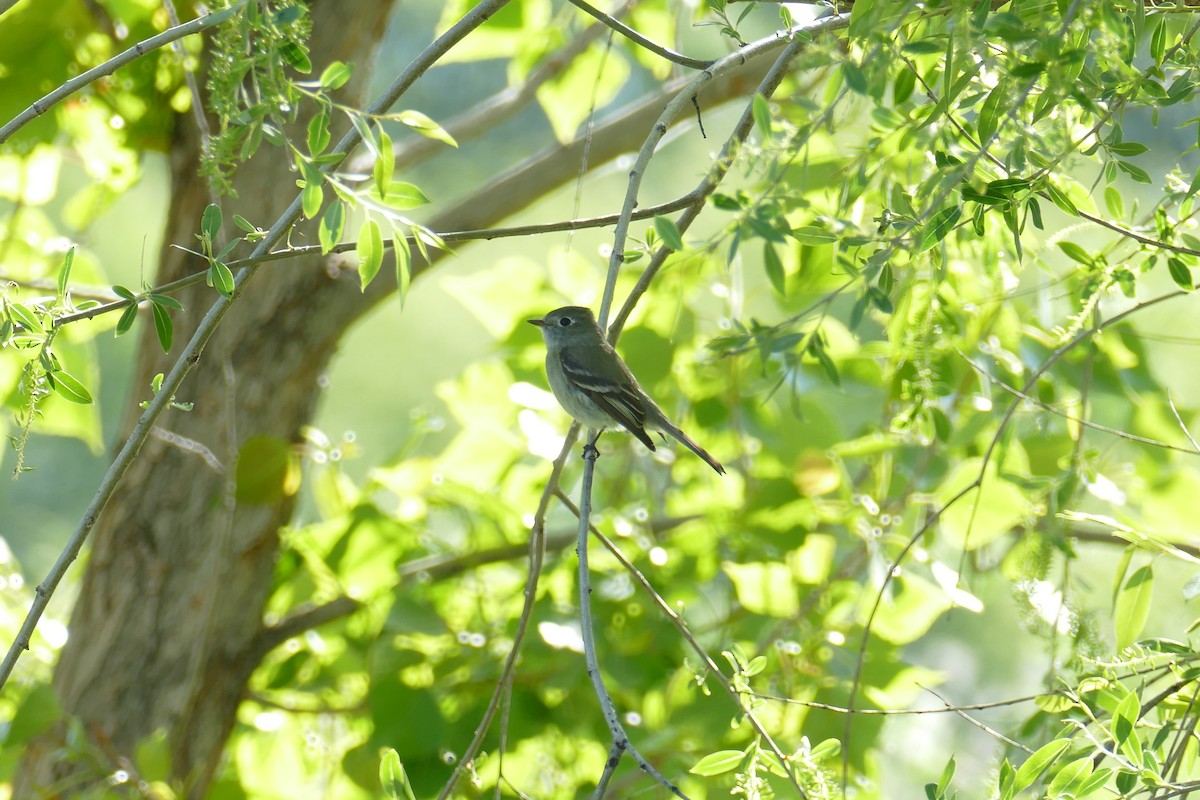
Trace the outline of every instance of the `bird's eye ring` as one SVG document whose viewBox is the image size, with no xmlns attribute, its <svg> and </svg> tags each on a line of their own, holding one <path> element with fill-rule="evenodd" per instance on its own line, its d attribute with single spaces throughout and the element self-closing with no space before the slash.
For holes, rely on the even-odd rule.
<svg viewBox="0 0 1200 800">
<path fill-rule="evenodd" d="M 559 323 L 561 327 L 569 327 L 574 322 L 568 317 L 561 318 Z"/>
</svg>

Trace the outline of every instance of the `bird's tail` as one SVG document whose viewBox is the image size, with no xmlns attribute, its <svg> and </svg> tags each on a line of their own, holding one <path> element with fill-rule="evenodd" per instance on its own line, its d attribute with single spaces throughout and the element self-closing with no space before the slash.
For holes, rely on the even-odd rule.
<svg viewBox="0 0 1200 800">
<path fill-rule="evenodd" d="M 670 435 L 684 445 L 702 459 L 720 475 L 724 475 L 725 471 L 721 463 L 688 436 L 680 429 L 672 424 L 659 426 L 663 432 Z"/>
</svg>

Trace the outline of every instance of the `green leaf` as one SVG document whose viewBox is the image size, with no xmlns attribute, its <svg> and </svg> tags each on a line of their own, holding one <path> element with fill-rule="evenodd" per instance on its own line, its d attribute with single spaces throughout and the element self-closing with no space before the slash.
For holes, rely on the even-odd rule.
<svg viewBox="0 0 1200 800">
<path fill-rule="evenodd" d="M 1013 781 L 1013 792 L 1020 792 L 1032 785 L 1040 776 L 1044 774 L 1058 757 L 1070 747 L 1071 741 L 1067 739 L 1055 739 L 1040 748 L 1031 755 L 1026 760 L 1016 772 Z"/>
<path fill-rule="evenodd" d="M 395 155 L 391 138 L 385 131 L 381 130 L 379 135 L 380 149 L 373 166 L 373 177 L 377 191 L 382 199 L 386 200 L 393 181 L 395 162 Z"/>
<path fill-rule="evenodd" d="M 400 122 L 421 135 L 440 141 L 454 147 L 458 146 L 454 138 L 437 123 L 426 115 L 418 111 L 409 109 L 399 112 L 389 117 Z"/>
<path fill-rule="evenodd" d="M 60 269 L 57 281 L 57 295 L 59 299 L 63 298 L 69 283 L 69 279 L 73 263 L 76 247 L 71 247 L 65 254 Z"/>
<path fill-rule="evenodd" d="M 1124 218 L 1124 213 L 1123 199 L 1120 192 L 1114 186 L 1106 186 L 1104 192 L 1105 204 L 1111 214 L 1117 218 Z"/>
<path fill-rule="evenodd" d="M 856 64 L 848 62 L 842 65 L 843 75 L 846 86 L 853 91 L 862 95 L 867 95 L 869 87 L 866 76 L 862 69 Z"/>
<path fill-rule="evenodd" d="M 233 274 L 227 265 L 219 261 L 212 261 L 208 273 L 208 280 L 217 290 L 221 294 L 226 297 L 230 297 L 235 289 L 235 280 Z"/>
<path fill-rule="evenodd" d="M 1119 169 L 1127 174 L 1135 181 L 1140 183 L 1149 184 L 1153 182 L 1148 173 L 1141 168 L 1125 161 L 1118 160 L 1114 162 Z"/>
<path fill-rule="evenodd" d="M 1062 211 L 1072 216 L 1079 216 L 1080 212 L 1068 195 L 1052 183 L 1048 183 L 1046 188 L 1052 202 Z"/>
<path fill-rule="evenodd" d="M 45 330 L 42 324 L 34 312 L 24 305 L 19 303 L 6 304 L 10 314 L 13 319 L 28 331 L 43 333 Z"/>
<path fill-rule="evenodd" d="M 384 250 L 380 227 L 374 219 L 368 219 L 361 228 L 356 246 L 356 251 L 359 259 L 358 268 L 362 290 L 364 291 L 378 273 L 382 264 Z"/>
<path fill-rule="evenodd" d="M 684 245 L 681 234 L 674 221 L 666 217 L 656 217 L 653 224 L 654 228 L 667 247 L 677 252 L 684 250 Z"/>
<path fill-rule="evenodd" d="M 329 112 L 323 109 L 310 120 L 308 127 L 307 136 L 309 151 L 312 156 L 318 155 L 324 151 L 329 144 L 331 137 L 329 128 L 330 118 Z"/>
<path fill-rule="evenodd" d="M 700 759 L 689 771 L 692 774 L 708 777 L 724 774 L 736 770 L 744 759 L 745 755 L 742 751 L 734 750 L 722 750 L 710 754 Z"/>
<path fill-rule="evenodd" d="M 399 300 L 402 308 L 406 298 L 411 279 L 411 253 L 407 237 L 399 228 L 393 227 L 393 253 L 396 264 L 397 290 Z"/>
<path fill-rule="evenodd" d="M 1122 745 L 1135 735 L 1136 724 L 1140 713 L 1139 697 L 1135 692 L 1124 689 L 1124 693 L 1114 709 L 1110 726 L 1110 730 L 1114 740 L 1118 745 Z"/>
<path fill-rule="evenodd" d="M 319 213 L 324 199 L 323 191 L 324 177 L 319 168 L 309 160 L 299 160 L 299 165 L 303 175 L 302 208 L 304 214 L 307 219 L 312 219 Z"/>
<path fill-rule="evenodd" d="M 256 227 L 245 218 L 240 215 L 235 213 L 233 217 L 234 222 L 239 228 L 248 233 L 256 233 L 257 231 Z"/>
<path fill-rule="evenodd" d="M 323 255 L 329 253 L 340 241 L 344 231 L 345 221 L 345 205 L 340 199 L 330 204 L 322 217 L 319 229 L 319 239 Z"/>
<path fill-rule="evenodd" d="M 85 386 L 72 375 L 64 370 L 59 369 L 50 374 L 51 381 L 57 394 L 74 403 L 85 405 L 91 404 L 94 400 Z"/>
<path fill-rule="evenodd" d="M 164 353 L 169 353 L 172 344 L 173 330 L 172 322 L 166 309 L 158 303 L 152 301 L 151 308 L 157 336 Z"/>
<path fill-rule="evenodd" d="M 803 226 L 791 230 L 790 235 L 803 244 L 812 245 L 824 245 L 836 242 L 838 237 L 835 233 L 820 227 L 819 226 Z"/>
<path fill-rule="evenodd" d="M 1088 757 L 1082 757 L 1068 763 L 1063 766 L 1054 777 L 1047 788 L 1047 797 L 1076 797 L 1075 789 L 1092 774 L 1092 759 Z"/>
<path fill-rule="evenodd" d="M 841 751 L 841 744 L 840 740 L 833 738 L 828 738 L 819 743 L 810 750 L 809 759 L 813 762 L 817 762 L 838 755 Z"/>
<path fill-rule="evenodd" d="M 422 206 L 430 203 L 429 199 L 420 188 L 413 184 L 400 181 L 394 181 L 388 185 L 386 195 L 381 194 L 381 199 L 391 208 L 405 210 Z"/>
<path fill-rule="evenodd" d="M 289 41 L 283 44 L 278 51 L 283 60 L 293 67 L 296 71 L 307 74 L 311 72 L 312 68 L 312 63 L 307 53 L 301 46 L 294 42 Z"/>
<path fill-rule="evenodd" d="M 756 93 L 752 100 L 752 115 L 757 128 L 764 139 L 770 139 L 772 126 L 770 106 L 767 100 L 761 93 Z"/>
<path fill-rule="evenodd" d="M 1149 615 L 1154 579 L 1152 566 L 1146 565 L 1134 571 L 1125 582 L 1118 594 L 1114 618 L 1116 629 L 1116 645 L 1119 650 L 1132 645 L 1141 634 Z"/>
<path fill-rule="evenodd" d="M 867 286 L 866 291 L 872 303 L 877 309 L 886 314 L 890 314 L 894 313 L 894 306 L 888 294 L 875 286 Z"/>
<path fill-rule="evenodd" d="M 207 237 L 210 241 L 215 243 L 223 223 L 223 216 L 220 206 L 213 204 L 209 204 L 205 209 L 202 215 L 201 230 L 202 234 Z"/>
<path fill-rule="evenodd" d="M 407 775 L 396 750 L 388 747 L 381 756 L 379 772 L 381 785 L 388 800 L 416 800 Z"/>
<path fill-rule="evenodd" d="M 130 301 L 137 301 L 137 296 L 129 289 L 121 285 L 113 285 L 111 288 L 113 292 L 123 299 Z"/>
<path fill-rule="evenodd" d="M 1194 289 L 1194 283 L 1191 274 L 1190 269 L 1180 258 L 1172 256 L 1167 258 L 1168 269 L 1170 276 L 1179 287 L 1189 292 Z"/>
<path fill-rule="evenodd" d="M 901 48 L 904 53 L 912 55 L 928 55 L 939 54 L 945 51 L 945 45 L 930 39 L 906 42 Z"/>
<path fill-rule="evenodd" d="M 922 252 L 943 239 L 954 227 L 961 215 L 961 208 L 957 206 L 949 206 L 938 212 L 925 227 L 918 238 L 918 252 Z"/>
<path fill-rule="evenodd" d="M 1131 142 L 1122 142 L 1109 145 L 1109 150 L 1117 156 L 1130 157 L 1136 156 L 1146 152 L 1149 148 L 1142 143 L 1129 141 Z"/>
<path fill-rule="evenodd" d="M 115 336 L 120 336 L 130 330 L 138 314 L 138 304 L 132 303 L 126 306 L 116 326 L 115 332 Z"/>
<path fill-rule="evenodd" d="M 176 310 L 183 310 L 184 306 L 179 301 L 172 297 L 167 295 L 152 292 L 147 295 L 147 299 L 156 304 Z"/>
<path fill-rule="evenodd" d="M 327 66 L 320 76 L 319 82 L 322 90 L 331 91 L 341 88 L 352 76 L 354 69 L 352 64 L 348 64 L 335 60 Z"/>
<path fill-rule="evenodd" d="M 980 109 L 976 125 L 978 136 L 982 144 L 990 141 L 998 129 L 1000 116 L 1007 100 L 1008 90 L 1005 82 L 1001 81 L 993 88 L 984 101 Z"/>
<path fill-rule="evenodd" d="M 902 67 L 898 73 L 893 85 L 893 105 L 900 106 L 910 98 L 914 92 L 916 77 L 914 71 L 906 67 Z"/>
<path fill-rule="evenodd" d="M 1160 16 L 1157 24 L 1151 36 L 1150 47 L 1150 54 L 1156 65 L 1161 65 L 1165 56 L 1166 42 L 1166 21 L 1165 16 Z"/>
<path fill-rule="evenodd" d="M 784 267 L 774 245 L 770 242 L 763 242 L 763 258 L 765 271 L 775 291 L 781 298 L 786 297 L 786 277 Z"/>
<path fill-rule="evenodd" d="M 1112 778 L 1113 770 L 1106 768 L 1102 768 L 1091 774 L 1081 785 L 1076 788 L 1075 796 L 1081 798 L 1085 798 L 1101 790 L 1109 781 Z"/>
<path fill-rule="evenodd" d="M 1084 265 L 1092 266 L 1096 263 L 1094 258 L 1084 250 L 1081 246 L 1069 241 L 1058 241 L 1058 246 L 1063 253 L 1073 260 Z"/>
<path fill-rule="evenodd" d="M 5 747 L 16 748 L 40 734 L 62 718 L 62 710 L 56 691 L 49 683 L 34 682 L 28 694 L 20 699 L 6 731 Z"/>
</svg>

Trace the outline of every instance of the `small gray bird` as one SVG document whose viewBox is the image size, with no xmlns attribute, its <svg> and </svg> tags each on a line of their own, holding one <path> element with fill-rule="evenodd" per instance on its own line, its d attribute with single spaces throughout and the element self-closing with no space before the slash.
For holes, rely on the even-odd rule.
<svg viewBox="0 0 1200 800">
<path fill-rule="evenodd" d="M 568 306 L 549 312 L 544 318 L 527 321 L 540 328 L 547 346 L 546 369 L 549 383 L 559 403 L 577 421 L 598 432 L 589 446 L 593 447 L 604 429 L 618 425 L 629 431 L 653 452 L 656 448 L 646 428 L 670 435 L 691 450 L 720 474 L 726 474 L 721 464 L 668 419 L 664 413 L 642 389 L 627 366 L 606 339 L 590 310 L 584 307 Z"/>
</svg>

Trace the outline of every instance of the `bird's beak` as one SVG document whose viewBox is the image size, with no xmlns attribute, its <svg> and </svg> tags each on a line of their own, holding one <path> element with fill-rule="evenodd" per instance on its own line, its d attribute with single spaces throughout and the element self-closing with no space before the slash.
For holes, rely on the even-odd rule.
<svg viewBox="0 0 1200 800">
<path fill-rule="evenodd" d="M 525 321 L 529 322 L 527 323 L 540 327 L 546 327 L 547 323 L 542 319 L 530 319 Z"/>
</svg>

